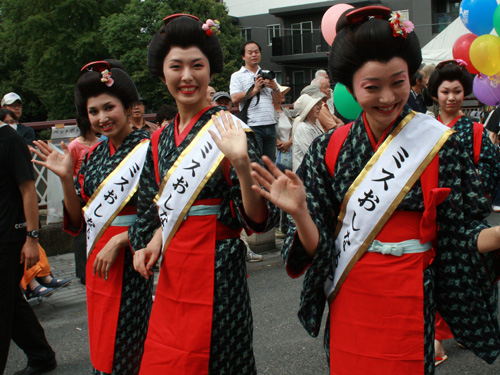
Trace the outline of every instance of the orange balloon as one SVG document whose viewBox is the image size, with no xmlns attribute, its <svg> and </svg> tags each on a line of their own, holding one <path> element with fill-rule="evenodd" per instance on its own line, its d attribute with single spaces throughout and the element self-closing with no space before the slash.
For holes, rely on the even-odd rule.
<svg viewBox="0 0 500 375">
<path fill-rule="evenodd" d="M 482 35 L 476 38 L 471 44 L 469 52 L 471 62 L 478 71 L 487 75 L 494 75 L 500 71 L 500 38 L 496 36 L 488 34 L 486 35 Z"/>
</svg>

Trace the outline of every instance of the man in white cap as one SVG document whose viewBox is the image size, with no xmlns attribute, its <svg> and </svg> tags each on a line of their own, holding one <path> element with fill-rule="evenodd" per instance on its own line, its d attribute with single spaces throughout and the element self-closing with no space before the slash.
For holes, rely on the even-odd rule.
<svg viewBox="0 0 500 375">
<path fill-rule="evenodd" d="M 25 140 L 27 144 L 33 146 L 33 142 L 36 138 L 34 130 L 32 128 L 22 125 L 19 121 L 22 114 L 22 101 L 20 96 L 14 92 L 9 92 L 3 96 L 0 104 L 2 108 L 5 108 L 13 112 L 16 116 L 17 124 L 11 125 Z"/>
</svg>

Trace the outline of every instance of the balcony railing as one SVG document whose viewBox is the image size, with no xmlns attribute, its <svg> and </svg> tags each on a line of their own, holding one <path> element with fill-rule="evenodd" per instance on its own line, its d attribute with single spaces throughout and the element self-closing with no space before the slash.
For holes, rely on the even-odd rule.
<svg viewBox="0 0 500 375">
<path fill-rule="evenodd" d="M 272 39 L 272 57 L 281 56 L 305 54 L 309 53 L 328 52 L 330 47 L 326 42 L 320 32 L 314 32 L 310 33 L 306 33 L 276 37 Z"/>
</svg>

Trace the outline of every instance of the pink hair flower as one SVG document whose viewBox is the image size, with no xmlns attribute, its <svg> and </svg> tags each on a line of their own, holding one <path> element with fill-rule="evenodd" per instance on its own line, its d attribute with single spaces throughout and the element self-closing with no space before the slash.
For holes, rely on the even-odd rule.
<svg viewBox="0 0 500 375">
<path fill-rule="evenodd" d="M 467 67 L 467 62 L 461 59 L 456 59 L 456 61 L 458 64 L 459 65 L 463 67 Z"/>
<path fill-rule="evenodd" d="M 204 30 L 207 36 L 211 36 L 214 34 L 219 35 L 220 33 L 220 22 L 217 20 L 206 19 L 208 20 L 202 25 L 202 30 Z"/>
<path fill-rule="evenodd" d="M 404 20 L 402 23 L 402 28 L 407 34 L 412 32 L 414 30 L 414 26 L 413 22 L 412 22 L 408 20 Z"/>
<path fill-rule="evenodd" d="M 114 81 L 111 77 L 111 73 L 108 69 L 101 71 L 101 82 L 105 83 L 107 87 L 111 87 L 113 85 Z"/>
</svg>

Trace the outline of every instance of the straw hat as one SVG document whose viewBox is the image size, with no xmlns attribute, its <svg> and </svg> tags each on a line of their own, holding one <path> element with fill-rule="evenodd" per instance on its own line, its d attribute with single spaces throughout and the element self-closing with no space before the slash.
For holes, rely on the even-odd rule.
<svg viewBox="0 0 500 375">
<path fill-rule="evenodd" d="M 312 108 L 318 103 L 322 101 L 326 96 L 323 92 L 322 94 L 314 97 L 307 94 L 301 95 L 294 104 L 294 108 L 296 112 L 297 118 L 300 122 L 304 122 Z"/>
<path fill-rule="evenodd" d="M 277 84 L 281 94 L 284 95 L 285 95 L 290 91 L 290 87 L 286 86 L 284 86 Z"/>
</svg>

